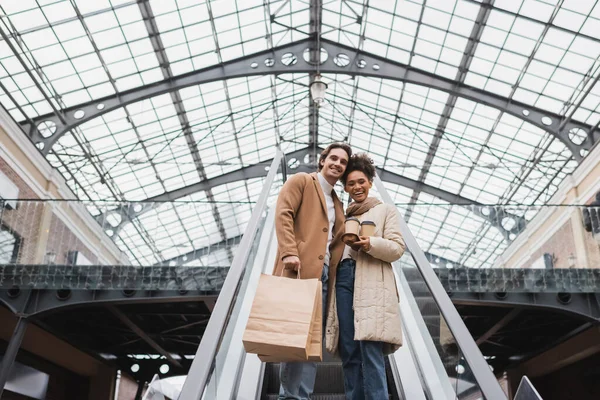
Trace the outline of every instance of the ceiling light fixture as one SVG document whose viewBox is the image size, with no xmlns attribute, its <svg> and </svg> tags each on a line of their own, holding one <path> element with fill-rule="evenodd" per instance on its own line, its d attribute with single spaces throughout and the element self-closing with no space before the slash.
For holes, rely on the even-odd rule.
<svg viewBox="0 0 600 400">
<path fill-rule="evenodd" d="M 321 75 L 317 74 L 314 79 L 310 86 L 310 90 L 311 96 L 315 104 L 319 107 L 324 101 L 325 95 L 328 85 L 321 80 Z"/>
</svg>

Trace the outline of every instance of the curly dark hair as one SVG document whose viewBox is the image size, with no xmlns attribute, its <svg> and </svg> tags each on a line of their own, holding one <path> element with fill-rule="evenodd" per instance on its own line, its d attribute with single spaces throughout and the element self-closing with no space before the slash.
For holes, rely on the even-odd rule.
<svg viewBox="0 0 600 400">
<path fill-rule="evenodd" d="M 367 153 L 358 153 L 351 156 L 347 167 L 344 174 L 341 178 L 341 182 L 345 185 L 349 174 L 354 171 L 360 171 L 364 173 L 370 182 L 373 182 L 376 172 L 373 160 L 369 157 Z"/>
</svg>

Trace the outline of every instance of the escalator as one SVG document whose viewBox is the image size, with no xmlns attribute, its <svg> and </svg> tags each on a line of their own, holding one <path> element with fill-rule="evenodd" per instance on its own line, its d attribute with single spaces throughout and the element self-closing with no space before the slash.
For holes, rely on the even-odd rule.
<svg viewBox="0 0 600 400">
<path fill-rule="evenodd" d="M 403 324 L 403 346 L 395 353 L 387 357 L 386 367 L 390 400 L 431 400 L 472 399 L 503 400 L 507 398 L 416 241 L 403 219 L 399 220 L 408 252 L 393 265 L 400 299 L 399 305 Z M 255 354 L 245 354 L 241 340 L 261 273 L 270 273 L 274 262 L 276 247 L 273 216 L 266 205 L 283 158 L 279 150 L 269 170 L 263 190 L 257 202 L 222 289 L 178 400 L 219 400 L 234 399 L 245 400 L 276 399 L 279 388 L 279 365 L 261 362 Z M 314 399 L 344 399 L 341 362 L 324 353 L 324 362 L 319 364 Z M 375 185 L 379 196 L 385 203 L 393 203 L 380 180 L 376 178 Z"/>
<path fill-rule="evenodd" d="M 344 391 L 344 385 L 341 361 L 337 361 L 330 357 L 324 355 L 324 361 L 317 365 L 317 375 L 315 385 L 315 391 L 312 397 L 313 400 L 345 400 Z M 263 400 L 277 400 L 280 386 L 279 373 L 280 369 L 278 363 L 266 363 L 265 368 L 260 399 Z M 389 361 L 386 361 L 386 370 L 388 383 L 389 397 L 390 400 L 403 400 L 398 395 L 398 391 L 395 386 Z"/>
</svg>

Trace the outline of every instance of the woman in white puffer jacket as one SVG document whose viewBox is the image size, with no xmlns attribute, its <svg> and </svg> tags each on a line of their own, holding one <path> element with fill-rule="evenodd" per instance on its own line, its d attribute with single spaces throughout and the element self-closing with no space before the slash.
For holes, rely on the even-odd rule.
<svg viewBox="0 0 600 400">
<path fill-rule="evenodd" d="M 358 218 L 361 222 L 370 221 L 375 222 L 375 233 L 371 236 L 360 236 L 360 240 L 345 249 L 336 274 L 335 290 L 330 301 L 326 331 L 326 349 L 333 353 L 339 352 L 342 359 L 346 396 L 347 400 L 364 399 L 388 399 L 384 356 L 397 350 L 402 344 L 402 335 L 398 296 L 394 274 L 391 263 L 399 259 L 405 251 L 405 244 L 400 231 L 397 214 L 393 205 L 383 204 L 380 200 L 368 196 L 375 176 L 375 169 L 371 160 L 365 153 L 352 156 L 342 181 L 344 188 L 353 201 L 348 207 L 345 216 Z"/>
</svg>

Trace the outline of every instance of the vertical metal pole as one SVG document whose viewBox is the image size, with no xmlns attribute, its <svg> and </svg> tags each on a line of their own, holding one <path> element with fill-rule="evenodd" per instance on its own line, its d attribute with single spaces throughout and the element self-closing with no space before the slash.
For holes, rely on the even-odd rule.
<svg viewBox="0 0 600 400">
<path fill-rule="evenodd" d="M 140 381 L 138 384 L 138 386 L 135 397 L 135 400 L 140 400 L 142 399 L 143 389 L 145 385 L 145 383 L 144 381 Z M 117 400 L 119 399 L 114 399 Z"/>
<path fill-rule="evenodd" d="M 22 342 L 28 323 L 25 317 L 19 317 L 6 351 L 3 357 L 2 363 L 0 366 L 0 399 L 2 394 L 10 373 L 17 354 Z"/>
</svg>

